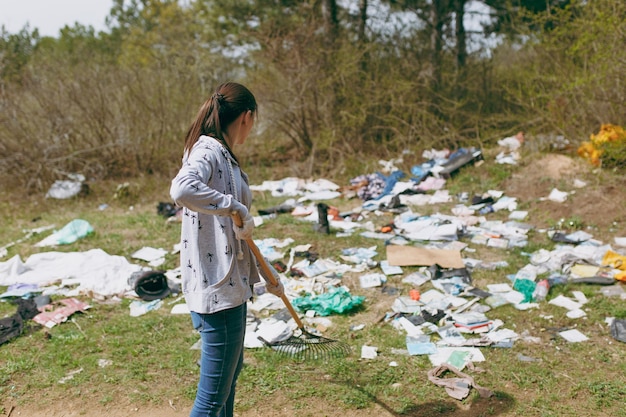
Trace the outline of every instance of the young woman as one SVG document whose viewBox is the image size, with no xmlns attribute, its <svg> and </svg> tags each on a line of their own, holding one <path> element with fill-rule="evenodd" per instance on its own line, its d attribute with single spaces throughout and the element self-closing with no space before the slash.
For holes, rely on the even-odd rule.
<svg viewBox="0 0 626 417">
<path fill-rule="evenodd" d="M 257 103 L 252 93 L 241 84 L 229 82 L 219 86 L 214 93 L 201 107 L 186 136 L 182 167 L 171 183 L 170 194 L 175 203 L 183 208 L 180 255 L 183 293 L 190 311 L 193 325 L 200 333 L 202 341 L 200 376 L 196 397 L 190 417 L 232 417 L 236 382 L 243 363 L 243 346 L 246 324 L 247 302 L 252 297 L 252 286 L 259 281 L 258 266 L 245 241 L 253 236 L 254 221 L 249 212 L 252 198 L 247 176 L 241 169 L 234 152 L 235 147 L 244 144 L 254 123 L 257 111 Z M 282 285 L 272 287 L 269 282 L 265 285 L 269 292 L 280 296 L 283 290 Z M 238 215 L 243 222 L 240 228 L 233 223 L 232 215 Z"/>
</svg>

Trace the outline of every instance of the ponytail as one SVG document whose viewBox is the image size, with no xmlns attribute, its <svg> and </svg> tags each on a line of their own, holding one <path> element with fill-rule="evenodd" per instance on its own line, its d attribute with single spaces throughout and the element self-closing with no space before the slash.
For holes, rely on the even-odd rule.
<svg viewBox="0 0 626 417">
<path fill-rule="evenodd" d="M 244 112 L 249 111 L 256 113 L 257 109 L 257 104 L 255 98 L 247 88 L 240 84 L 230 82 L 220 85 L 215 92 L 201 107 L 197 115 L 186 134 L 184 152 L 189 153 L 201 135 L 211 136 L 220 141 L 230 153 L 233 158 L 238 162 L 234 154 L 224 138 L 223 129 L 227 128 L 238 116 Z"/>
</svg>

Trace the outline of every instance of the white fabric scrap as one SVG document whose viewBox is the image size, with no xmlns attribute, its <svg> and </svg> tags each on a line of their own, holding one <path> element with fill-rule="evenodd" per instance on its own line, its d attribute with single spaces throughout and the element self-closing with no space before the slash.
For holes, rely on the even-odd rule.
<svg viewBox="0 0 626 417">
<path fill-rule="evenodd" d="M 31 255 L 23 264 L 18 255 L 6 262 L 0 263 L 0 285 L 7 286 L 19 283 L 34 283 L 42 285 L 58 280 L 71 280 L 78 285 L 76 292 L 81 293 L 92 292 L 99 295 L 106 296 L 119 295 L 131 290 L 128 280 L 133 273 L 141 270 L 141 266 L 129 263 L 125 257 L 116 255 L 110 255 L 101 249 L 92 249 L 85 252 L 44 252 Z"/>
</svg>

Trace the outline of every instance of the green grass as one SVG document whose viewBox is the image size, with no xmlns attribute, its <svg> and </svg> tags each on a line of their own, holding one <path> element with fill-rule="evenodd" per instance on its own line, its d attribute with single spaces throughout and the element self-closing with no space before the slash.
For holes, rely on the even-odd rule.
<svg viewBox="0 0 626 417">
<path fill-rule="evenodd" d="M 379 406 L 396 416 L 458 415 L 465 416 L 552 416 L 579 415 L 625 416 L 626 363 L 623 344 L 611 339 L 604 318 L 626 316 L 621 299 L 603 297 L 594 286 L 580 284 L 553 287 L 548 299 L 579 289 L 589 298 L 587 319 L 569 320 L 560 308 L 544 303 L 539 308 L 521 312 L 510 306 L 502 306 L 487 313 L 490 318 L 500 318 L 507 329 L 541 338 L 541 343 L 517 341 L 512 348 L 483 348 L 486 362 L 475 364 L 487 372 L 469 372 L 479 385 L 492 389 L 496 396 L 485 401 L 474 392 L 462 402 L 452 401 L 444 390 L 428 382 L 427 373 L 432 367 L 426 356 L 410 356 L 394 352 L 405 347 L 405 334 L 380 317 L 390 310 L 379 288 L 363 289 L 353 283 L 350 292 L 367 297 L 361 310 L 334 317 L 326 336 L 347 342 L 354 353 L 347 358 L 303 363 L 266 349 L 246 351 L 246 364 L 239 380 L 237 410 L 276 410 L 287 403 L 295 415 L 317 415 L 310 405 L 322 398 L 340 414 Z M 189 349 L 197 339 L 188 317 L 170 314 L 170 304 L 140 317 L 129 317 L 129 299 L 107 304 L 81 297 L 93 307 L 72 316 L 72 320 L 46 330 L 31 325 L 22 336 L 0 347 L 0 388 L 1 406 L 8 410 L 8 404 L 43 405 L 64 401 L 87 402 L 105 407 L 116 403 L 161 404 L 164 397 L 189 406 L 196 392 L 198 351 Z M 74 218 L 82 218 L 94 225 L 95 233 L 72 244 L 54 249 L 75 252 L 99 247 L 109 253 L 126 256 L 145 245 L 171 250 L 179 236 L 179 224 L 169 223 L 155 212 L 158 201 L 167 201 L 168 179 L 137 179 L 137 191 L 115 200 L 116 183 L 93 185 L 91 195 L 66 201 L 51 201 L 35 197 L 23 202 L 0 202 L 0 212 L 5 224 L 2 243 L 23 238 L 25 229 L 54 224 L 59 228 Z M 255 238 L 293 238 L 296 244 L 311 244 L 320 257 L 338 260 L 343 248 L 377 246 L 377 261 L 385 259 L 384 242 L 356 235 L 340 238 L 315 232 L 311 224 L 284 214 L 256 229 Z M 477 246 L 471 257 L 507 260 L 507 268 L 473 271 L 472 278 L 479 286 L 507 281 L 506 277 L 528 263 L 528 253 L 552 246 L 544 234 L 532 234 L 528 247 L 503 250 Z M 494 188 L 515 168 L 494 166 L 488 174 L 472 168 L 451 179 L 449 189 L 474 193 Z M 24 240 L 9 248 L 6 259 L 19 254 L 24 260 L 31 254 L 49 249 L 32 246 L 51 231 Z M 569 344 L 555 334 L 561 328 L 576 328 L 591 338 L 585 343 Z M 254 208 L 266 208 L 282 203 L 283 199 L 256 193 Z M 365 344 L 379 347 L 379 357 L 374 360 L 360 360 L 360 347 Z M 360 202 L 338 199 L 328 203 L 347 211 Z M 410 288 L 394 275 L 387 284 L 405 294 Z M 15 307 L 8 302 L 0 302 L 0 316 L 13 314 Z M 388 223 L 394 216 L 369 217 L 378 226 Z M 177 255 L 168 255 L 165 269 L 177 267 Z M 71 371 L 83 369 L 62 385 L 58 381 Z M 536 358 L 537 362 L 519 362 L 517 354 Z M 350 325 L 365 324 L 364 330 L 350 331 Z M 344 276 L 345 282 L 358 283 L 354 276 Z M 445 212 L 453 205 L 428 209 Z M 101 359 L 111 361 L 109 366 L 98 366 Z M 419 268 L 405 267 L 404 276 Z M 477 182 L 471 182 L 474 175 L 486 177 Z M 105 210 L 97 209 L 103 203 L 109 204 Z M 280 404 L 270 405 L 275 397 Z M 470 410 L 458 410 L 461 404 Z"/>
</svg>

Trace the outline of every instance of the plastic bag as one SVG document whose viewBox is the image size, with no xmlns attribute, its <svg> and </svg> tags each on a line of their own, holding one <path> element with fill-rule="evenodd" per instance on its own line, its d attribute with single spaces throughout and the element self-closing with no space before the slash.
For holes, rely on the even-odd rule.
<svg viewBox="0 0 626 417">
<path fill-rule="evenodd" d="M 296 298 L 292 302 L 293 306 L 301 311 L 306 311 L 313 310 L 320 316 L 327 316 L 336 313 L 340 314 L 345 313 L 362 304 L 365 298 L 362 296 L 352 296 L 345 287 L 336 287 L 331 289 L 326 293 L 315 296 L 309 296 Z"/>
</svg>

